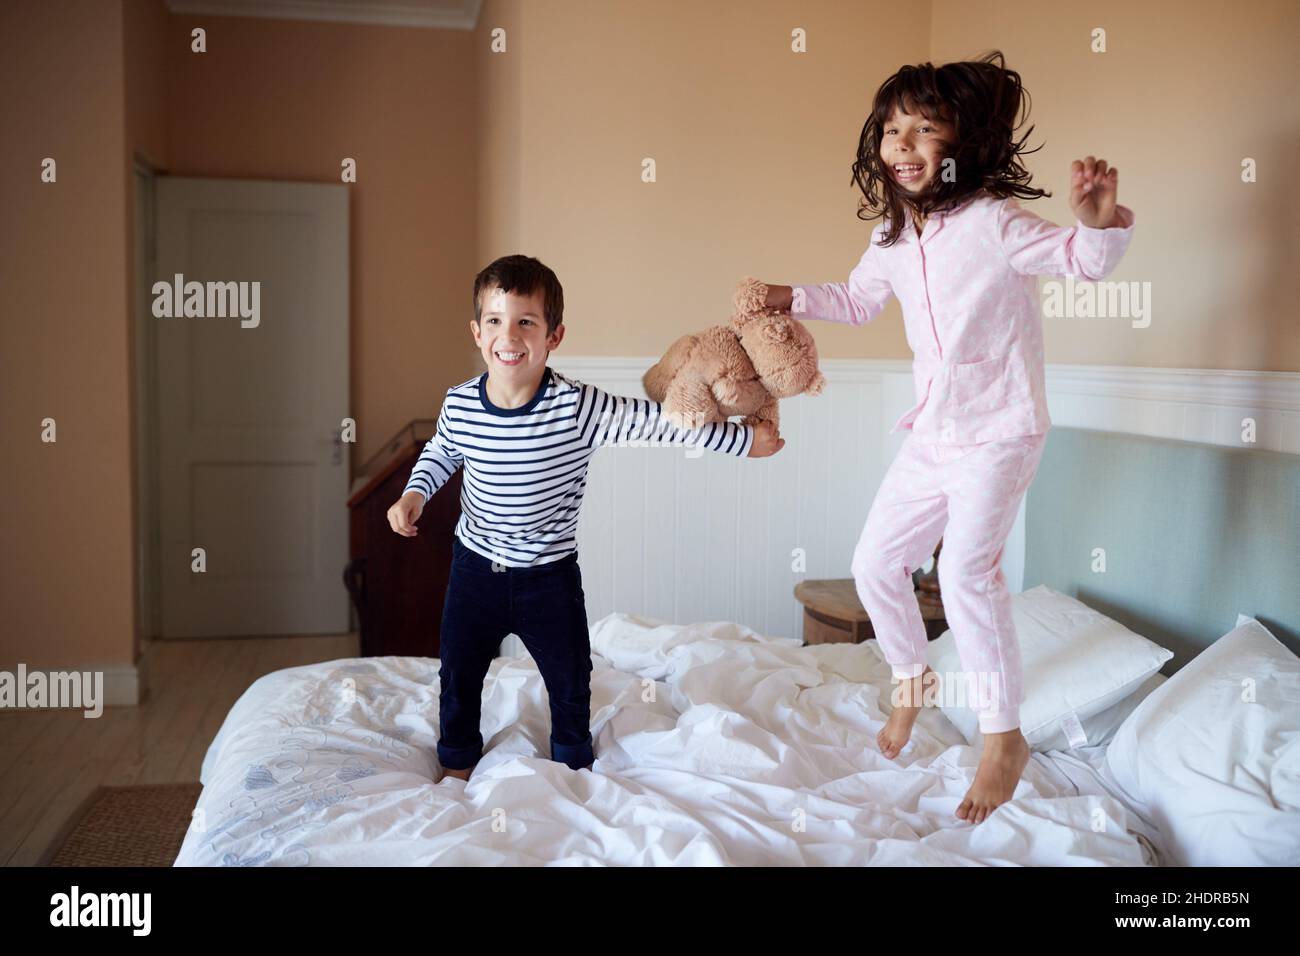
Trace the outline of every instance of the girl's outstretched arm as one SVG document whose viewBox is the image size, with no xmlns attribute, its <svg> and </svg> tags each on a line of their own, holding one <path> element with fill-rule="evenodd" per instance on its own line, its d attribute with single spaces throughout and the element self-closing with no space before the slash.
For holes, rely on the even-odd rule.
<svg viewBox="0 0 1300 956">
<path fill-rule="evenodd" d="M 1106 167 L 1106 162 L 1089 156 L 1086 161 L 1076 160 L 1072 165 L 1070 204 L 1078 221 L 1074 227 L 1059 226 L 1022 207 L 1016 199 L 1005 200 L 999 207 L 995 228 L 997 239 L 1012 268 L 1024 275 L 1072 276 L 1089 281 L 1102 280 L 1112 272 L 1124 254 L 1132 238 L 1135 220 L 1132 210 L 1117 203 L 1117 171 Z"/>
<path fill-rule="evenodd" d="M 880 264 L 875 244 L 879 226 L 873 233 L 867 249 L 845 283 L 812 284 L 774 287 L 775 291 L 769 291 L 769 302 L 773 307 L 788 309 L 798 319 L 818 319 L 856 325 L 864 324 L 879 315 L 893 294 L 893 290 Z"/>
</svg>

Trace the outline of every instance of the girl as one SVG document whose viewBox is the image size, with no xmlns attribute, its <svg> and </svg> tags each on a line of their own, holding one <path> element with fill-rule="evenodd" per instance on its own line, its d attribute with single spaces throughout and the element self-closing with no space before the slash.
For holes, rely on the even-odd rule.
<svg viewBox="0 0 1300 956">
<path fill-rule="evenodd" d="M 996 51 L 974 61 L 904 67 L 882 85 L 862 131 L 852 177 L 864 196 L 857 214 L 865 220 L 884 216 L 847 283 L 768 287 L 766 304 L 799 317 L 863 325 L 881 312 L 891 295 L 900 298 L 913 364 L 916 403 L 893 427 L 908 433 L 876 494 L 851 565 L 855 586 L 899 687 L 891 713 L 876 742 L 890 760 L 904 748 L 934 674 L 926 665 L 927 639 L 910 577 L 944 539 L 939 582 L 969 688 L 974 686 L 984 747 L 973 783 L 955 813 L 976 824 L 1012 796 L 1030 756 L 1017 716 L 1022 695 L 1019 653 L 1001 561 L 1004 544 L 1039 460 L 1048 430 L 1041 317 L 1035 275 L 1104 279 L 1115 268 L 1133 235 L 1134 213 L 1117 202 L 1117 170 L 1092 156 L 1072 162 L 1070 204 L 1078 224 L 1062 228 L 1022 208 L 1019 201 L 1051 194 L 1028 185 L 1031 177 L 1019 160 L 1032 127 L 1017 141 L 1013 134 L 1028 113 L 1028 98 L 1017 75 Z"/>
</svg>

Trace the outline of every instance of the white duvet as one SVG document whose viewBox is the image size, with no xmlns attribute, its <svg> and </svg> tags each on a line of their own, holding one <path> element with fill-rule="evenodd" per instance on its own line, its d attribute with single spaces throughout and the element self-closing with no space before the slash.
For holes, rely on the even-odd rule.
<svg viewBox="0 0 1300 956">
<path fill-rule="evenodd" d="M 893 762 L 879 754 L 874 740 L 888 710 L 889 672 L 872 642 L 801 647 L 797 640 L 766 638 L 737 624 L 670 625 L 615 613 L 593 626 L 592 727 L 597 760 L 592 773 L 547 760 L 549 716 L 541 678 L 531 658 L 498 658 L 489 669 L 483 704 L 484 757 L 467 783 L 443 775 L 437 763 L 438 660 L 397 657 L 340 660 L 278 671 L 257 680 L 233 707 L 203 761 L 203 794 L 175 865 L 497 865 L 501 864 L 708 865 L 1148 865 L 1155 861 L 1135 834 L 1143 830 L 1124 805 L 1101 790 L 1078 785 L 1080 761 L 1066 775 L 1053 754 L 1034 754 L 1013 799 L 976 826 L 953 815 L 973 779 L 979 755 L 936 708 L 922 711 L 907 749 Z"/>
</svg>

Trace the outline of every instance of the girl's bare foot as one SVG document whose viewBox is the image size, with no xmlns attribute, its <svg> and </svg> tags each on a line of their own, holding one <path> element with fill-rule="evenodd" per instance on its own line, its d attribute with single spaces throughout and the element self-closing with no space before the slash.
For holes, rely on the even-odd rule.
<svg viewBox="0 0 1300 956">
<path fill-rule="evenodd" d="M 473 768 L 459 769 L 444 768 L 444 776 L 450 776 L 467 782 Z"/>
<path fill-rule="evenodd" d="M 885 725 L 876 737 L 880 751 L 889 759 L 894 759 L 908 742 L 913 725 L 923 705 L 928 688 L 932 687 L 937 677 L 930 667 L 926 666 L 921 675 L 915 678 L 900 680 L 892 695 L 895 703 Z"/>
<path fill-rule="evenodd" d="M 1030 747 L 1018 728 L 1007 732 L 984 735 L 984 747 L 974 781 L 956 812 L 957 817 L 973 823 L 980 823 L 998 806 L 1011 799 L 1030 757 Z"/>
</svg>

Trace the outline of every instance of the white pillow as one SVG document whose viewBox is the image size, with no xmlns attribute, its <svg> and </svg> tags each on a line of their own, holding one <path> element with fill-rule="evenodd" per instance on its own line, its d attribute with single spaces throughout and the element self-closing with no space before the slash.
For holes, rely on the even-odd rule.
<svg viewBox="0 0 1300 956">
<path fill-rule="evenodd" d="M 1151 694 L 1120 727 L 1106 753 L 1103 773 L 1158 830 L 1170 859 L 1183 866 L 1300 865 L 1300 660 L 1256 620 L 1239 615 L 1237 627 L 1204 650 Z"/>
<path fill-rule="evenodd" d="M 1109 743 L 1118 729 L 1128 717 L 1148 695 L 1169 679 L 1157 671 L 1124 699 L 1082 721 L 1087 740 L 1082 746 L 1090 747 L 1102 747 Z M 1073 749 L 1067 741 L 1063 741 L 1063 746 L 1045 748 L 1048 749 Z"/>
<path fill-rule="evenodd" d="M 1011 597 L 1012 614 L 1021 653 L 1024 698 L 1020 707 L 1020 730 L 1034 751 L 1061 750 L 1094 744 L 1112 730 L 1115 722 L 1104 712 L 1127 698 L 1157 672 L 1174 654 L 1073 598 L 1042 585 Z M 927 656 L 930 667 L 941 676 L 957 676 L 963 669 L 951 629 L 929 645 Z M 963 699 L 945 695 L 939 700 L 943 712 L 973 746 L 982 741 L 976 712 L 968 706 L 959 706 Z"/>
<path fill-rule="evenodd" d="M 1161 673 L 1155 672 L 1123 699 L 1096 714 L 1081 720 L 1082 742 L 1070 743 L 1064 730 L 1058 728 L 1054 733 L 1040 741 L 1037 747 L 1030 747 L 1039 752 L 1047 752 L 1052 750 L 1073 751 L 1085 747 L 1104 756 L 1104 747 L 1109 743 L 1120 726 L 1147 696 L 1168 679 Z M 970 745 L 982 748 L 983 742 L 982 734 L 975 728 Z"/>
</svg>

